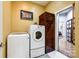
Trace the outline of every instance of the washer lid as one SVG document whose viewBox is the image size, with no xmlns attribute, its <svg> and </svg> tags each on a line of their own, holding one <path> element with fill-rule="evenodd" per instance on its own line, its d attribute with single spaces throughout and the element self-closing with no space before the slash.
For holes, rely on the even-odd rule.
<svg viewBox="0 0 79 59">
<path fill-rule="evenodd" d="M 29 35 L 27 32 L 14 32 L 12 33 L 11 33 L 7 36 L 10 37 L 21 36 L 26 36 L 28 39 Z"/>
</svg>

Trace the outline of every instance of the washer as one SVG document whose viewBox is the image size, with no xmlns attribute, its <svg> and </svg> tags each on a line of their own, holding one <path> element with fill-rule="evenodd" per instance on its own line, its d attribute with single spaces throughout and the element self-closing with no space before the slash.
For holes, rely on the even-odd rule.
<svg viewBox="0 0 79 59">
<path fill-rule="evenodd" d="M 25 33 L 20 32 L 22 33 L 12 33 L 8 35 L 7 42 L 7 58 L 29 58 L 29 34 Z"/>
<path fill-rule="evenodd" d="M 41 25 L 31 25 L 30 28 L 30 32 L 29 30 L 30 34 L 30 55 L 31 53 L 30 57 L 37 57 L 42 55 L 45 54 L 45 26 Z"/>
</svg>

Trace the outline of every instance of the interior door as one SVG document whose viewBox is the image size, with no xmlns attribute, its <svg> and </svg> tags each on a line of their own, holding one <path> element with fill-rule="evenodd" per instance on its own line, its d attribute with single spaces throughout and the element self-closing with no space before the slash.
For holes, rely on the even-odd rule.
<svg viewBox="0 0 79 59">
<path fill-rule="evenodd" d="M 1 55 L 3 55 L 2 52 L 3 52 L 2 47 L 2 42 L 3 36 L 2 31 L 3 33 L 2 28 L 3 28 L 2 25 L 2 16 L 3 18 L 2 13 L 2 1 L 0 1 L 0 58 L 4 57 Z"/>
</svg>

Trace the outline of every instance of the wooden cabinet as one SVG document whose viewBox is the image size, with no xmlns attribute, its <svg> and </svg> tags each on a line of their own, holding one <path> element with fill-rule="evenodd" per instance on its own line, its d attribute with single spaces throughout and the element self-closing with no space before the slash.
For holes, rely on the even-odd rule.
<svg viewBox="0 0 79 59">
<path fill-rule="evenodd" d="M 46 49 L 46 53 L 53 51 L 55 48 L 55 15 L 47 12 L 43 13 L 43 14 L 39 16 L 39 24 L 41 25 L 45 25 L 45 43 Z"/>
</svg>

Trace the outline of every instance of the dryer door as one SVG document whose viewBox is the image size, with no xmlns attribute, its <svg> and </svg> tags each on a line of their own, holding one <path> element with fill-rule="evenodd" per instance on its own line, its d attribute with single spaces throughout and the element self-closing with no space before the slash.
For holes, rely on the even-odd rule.
<svg viewBox="0 0 79 59">
<path fill-rule="evenodd" d="M 36 31 L 38 32 L 35 32 L 36 38 L 36 40 L 40 40 L 42 36 L 42 33 L 40 31 Z"/>
</svg>

